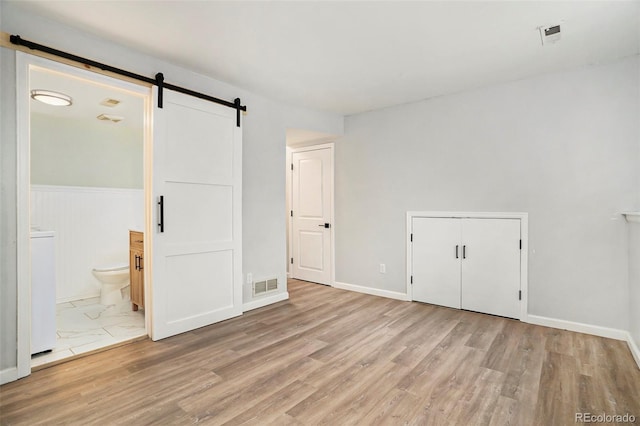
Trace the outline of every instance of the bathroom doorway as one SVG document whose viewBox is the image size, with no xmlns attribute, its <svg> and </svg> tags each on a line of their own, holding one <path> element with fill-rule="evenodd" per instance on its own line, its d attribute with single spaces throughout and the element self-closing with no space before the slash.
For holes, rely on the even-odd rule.
<svg viewBox="0 0 640 426">
<path fill-rule="evenodd" d="M 287 257 L 287 277 L 331 286 L 335 285 L 335 239 L 333 223 L 334 219 L 334 142 L 337 136 L 308 130 L 288 128 L 286 132 L 286 167 Z"/>
<path fill-rule="evenodd" d="M 144 280 L 139 277 L 145 266 L 143 237 L 147 224 L 147 206 L 145 162 L 148 133 L 149 88 L 42 59 L 30 56 L 27 80 L 30 97 L 28 104 L 28 211 L 23 213 L 28 217 L 30 243 L 32 325 L 30 331 L 31 369 L 147 337 L 147 322 L 145 318 Z M 43 245 L 46 238 L 50 239 L 48 249 L 36 250 Z M 135 275 L 133 290 L 130 269 Z"/>
</svg>

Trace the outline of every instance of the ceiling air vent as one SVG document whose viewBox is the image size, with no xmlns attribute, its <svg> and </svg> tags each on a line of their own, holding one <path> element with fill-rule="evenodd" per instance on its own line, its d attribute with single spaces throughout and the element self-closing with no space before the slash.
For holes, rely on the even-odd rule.
<svg viewBox="0 0 640 426">
<path fill-rule="evenodd" d="M 100 102 L 100 106 L 101 105 L 109 107 L 114 107 L 118 105 L 122 101 L 115 99 L 111 98 L 107 98 Z"/>
<path fill-rule="evenodd" d="M 124 117 L 120 116 L 113 115 L 107 114 L 101 114 L 96 117 L 98 120 L 105 121 L 110 121 L 116 123 L 120 122 L 120 121 L 124 120 Z"/>
<path fill-rule="evenodd" d="M 561 22 L 555 25 L 549 26 L 545 26 L 539 27 L 542 45 L 551 44 L 555 43 L 559 41 L 561 37 Z"/>
</svg>

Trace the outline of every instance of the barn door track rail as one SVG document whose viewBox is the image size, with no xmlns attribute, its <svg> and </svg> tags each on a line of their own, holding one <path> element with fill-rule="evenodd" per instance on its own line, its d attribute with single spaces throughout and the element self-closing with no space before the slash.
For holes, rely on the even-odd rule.
<svg viewBox="0 0 640 426">
<path fill-rule="evenodd" d="M 38 50 L 53 55 L 123 76 L 150 84 L 158 86 L 158 108 L 163 108 L 163 89 L 168 89 L 205 100 L 236 109 L 236 123 L 239 128 L 241 124 L 240 116 L 242 111 L 247 111 L 247 107 L 241 104 L 240 98 L 237 98 L 232 102 L 221 99 L 205 94 L 165 82 L 163 73 L 157 73 L 154 79 L 89 59 L 23 39 L 18 35 L 10 35 L 10 42 L 16 45 L 21 45 L 33 50 Z"/>
</svg>

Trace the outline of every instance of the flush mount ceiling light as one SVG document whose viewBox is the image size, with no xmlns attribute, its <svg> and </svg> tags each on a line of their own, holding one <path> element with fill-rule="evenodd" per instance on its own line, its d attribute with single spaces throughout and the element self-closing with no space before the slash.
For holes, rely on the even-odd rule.
<svg viewBox="0 0 640 426">
<path fill-rule="evenodd" d="M 58 106 L 68 106 L 72 105 L 72 99 L 70 96 L 60 93 L 52 91 L 46 90 L 37 89 L 31 91 L 31 98 L 49 105 Z"/>
</svg>

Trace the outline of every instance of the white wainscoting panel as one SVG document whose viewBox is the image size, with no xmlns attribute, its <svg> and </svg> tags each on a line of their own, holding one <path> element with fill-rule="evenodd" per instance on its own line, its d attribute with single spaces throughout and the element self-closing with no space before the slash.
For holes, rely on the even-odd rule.
<svg viewBox="0 0 640 426">
<path fill-rule="evenodd" d="M 100 292 L 99 282 L 93 277 L 91 270 L 96 266 L 118 263 L 128 264 L 129 254 L 129 230 L 144 230 L 144 191 L 139 189 L 101 188 L 55 186 L 31 185 L 31 226 L 56 231 L 56 299 L 58 303 L 97 296 Z"/>
</svg>

